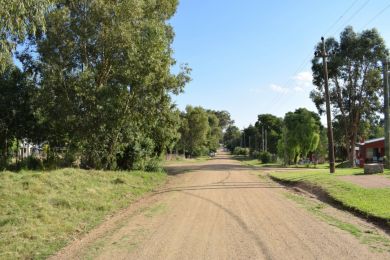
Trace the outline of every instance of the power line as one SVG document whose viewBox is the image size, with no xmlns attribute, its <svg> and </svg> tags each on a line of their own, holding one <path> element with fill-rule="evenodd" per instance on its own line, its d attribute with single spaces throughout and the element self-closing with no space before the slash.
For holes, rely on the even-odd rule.
<svg viewBox="0 0 390 260">
<path fill-rule="evenodd" d="M 349 17 L 349 19 L 336 31 L 340 31 L 358 14 L 359 12 L 360 14 L 361 9 L 362 11 L 365 6 L 366 8 L 366 5 L 372 0 L 368 0 L 364 2 L 355 12 L 356 13 L 351 14 L 353 15 Z"/>
<path fill-rule="evenodd" d="M 324 34 L 325 37 L 335 25 L 344 18 L 344 17 L 349 11 L 350 10 L 352 9 L 359 0 L 355 0 L 342 14 L 326 31 Z"/>
<path fill-rule="evenodd" d="M 385 12 L 390 6 L 390 4 L 386 6 L 375 15 L 363 26 L 363 30 L 365 28 L 372 22 Z"/>
<path fill-rule="evenodd" d="M 268 103 L 267 107 L 271 107 L 273 108 L 277 106 L 280 102 L 284 101 L 287 97 L 291 99 L 293 97 L 297 94 L 297 91 L 295 91 L 290 95 L 285 95 L 288 93 L 279 93 Z M 310 58 L 313 52 L 309 52 L 309 53 L 303 60 L 298 67 L 294 72 L 292 76 L 286 80 L 285 84 L 280 87 L 286 88 L 291 82 L 294 76 L 301 70 L 310 62 Z M 325 34 L 326 34 L 350 11 L 356 4 L 359 0 L 354 0 L 352 4 L 347 7 L 336 21 L 332 23 L 332 25 L 327 29 Z M 367 5 L 370 0 L 368 0 L 348 19 L 347 23 L 348 22 L 355 16 Z"/>
</svg>

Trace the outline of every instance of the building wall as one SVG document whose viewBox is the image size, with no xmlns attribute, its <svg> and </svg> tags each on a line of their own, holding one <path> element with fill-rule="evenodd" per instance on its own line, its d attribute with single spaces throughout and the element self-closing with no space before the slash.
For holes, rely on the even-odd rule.
<svg viewBox="0 0 390 260">
<path fill-rule="evenodd" d="M 383 157 L 385 153 L 384 152 L 384 140 L 380 140 L 378 141 L 369 143 L 365 143 L 365 144 L 360 146 L 360 160 L 361 166 L 368 161 L 372 160 L 372 157 L 368 153 L 369 149 L 373 149 L 377 148 L 379 153 L 380 153 L 380 157 L 384 158 Z"/>
</svg>

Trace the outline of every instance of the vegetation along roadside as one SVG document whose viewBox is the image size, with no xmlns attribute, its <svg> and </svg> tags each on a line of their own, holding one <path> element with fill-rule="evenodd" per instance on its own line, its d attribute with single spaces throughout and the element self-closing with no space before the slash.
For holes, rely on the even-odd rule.
<svg viewBox="0 0 390 260">
<path fill-rule="evenodd" d="M 390 225 L 390 213 L 387 206 L 390 205 L 390 188 L 365 188 L 340 179 L 340 176 L 351 175 L 358 175 L 362 173 L 362 169 L 338 169 L 337 174 L 331 175 L 326 173 L 326 170 L 294 172 L 274 172 L 269 174 L 271 178 L 279 182 L 296 186 L 311 187 L 312 192 L 316 190 L 322 192 L 331 199 L 345 207 L 366 217 L 373 220 L 379 221 L 389 227 Z"/>
<path fill-rule="evenodd" d="M 166 180 L 166 174 L 161 172 L 123 171 L 105 171 L 70 169 L 62 169 L 49 172 L 41 172 L 23 171 L 19 173 L 3 172 L 0 175 L 0 225 L 0 259 L 43 259 L 54 253 L 73 239 L 87 232 L 103 221 L 105 217 L 128 205 L 142 195 L 152 190 Z"/>
</svg>

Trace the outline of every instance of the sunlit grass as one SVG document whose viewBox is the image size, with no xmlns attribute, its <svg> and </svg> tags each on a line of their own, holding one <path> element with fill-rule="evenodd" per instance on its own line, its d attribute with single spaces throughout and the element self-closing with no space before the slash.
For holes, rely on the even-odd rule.
<svg viewBox="0 0 390 260">
<path fill-rule="evenodd" d="M 54 253 L 74 238 L 88 231 L 102 221 L 106 216 L 127 205 L 146 192 L 150 191 L 165 180 L 166 175 L 162 173 L 128 172 L 90 171 L 71 169 L 64 169 L 48 172 L 33 172 L 27 171 L 18 173 L 0 172 L 0 259 L 42 259 Z"/>
<path fill-rule="evenodd" d="M 311 185 L 320 187 L 331 197 L 337 201 L 350 208 L 355 209 L 369 216 L 373 216 L 388 220 L 390 221 L 390 188 L 364 188 L 340 179 L 337 176 L 363 174 L 363 169 L 356 168 L 354 169 L 337 169 L 335 174 L 329 174 L 328 170 L 294 172 L 274 173 L 269 174 L 271 177 L 278 180 L 291 183 L 305 183 Z M 387 169 L 385 174 L 390 174 Z"/>
</svg>

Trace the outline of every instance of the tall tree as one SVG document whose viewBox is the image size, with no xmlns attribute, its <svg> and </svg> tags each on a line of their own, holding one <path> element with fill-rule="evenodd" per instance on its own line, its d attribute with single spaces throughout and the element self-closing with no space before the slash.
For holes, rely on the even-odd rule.
<svg viewBox="0 0 390 260">
<path fill-rule="evenodd" d="M 50 3 L 50 0 L 0 0 L 0 44 L 0 71 L 5 69 L 12 52 L 15 51 L 17 44 L 22 43 L 27 37 L 34 36 L 37 32 L 41 32 L 45 27 L 45 22 L 44 15 Z"/>
<path fill-rule="evenodd" d="M 171 46 L 174 35 L 172 28 L 167 22 L 176 10 L 177 0 L 147 1 L 143 0 L 115 1 L 105 1 L 101 0 L 91 1 L 84 0 L 66 1 L 57 1 L 46 17 L 47 31 L 35 41 L 39 56 L 32 56 L 24 60 L 26 65 L 32 65 L 40 88 L 39 100 L 40 104 L 39 112 L 42 116 L 42 124 L 46 126 L 47 139 L 52 147 L 62 147 L 75 154 L 80 154 L 84 167 L 107 168 L 116 168 L 118 157 L 121 162 L 128 161 L 122 165 L 132 165 L 134 156 L 126 160 L 126 156 L 143 149 L 160 153 L 166 146 L 166 137 L 157 131 L 158 123 L 170 121 L 171 103 L 169 95 L 180 93 L 189 78 L 189 70 L 186 66 L 176 75 L 171 73 L 171 66 L 176 63 L 172 56 Z M 144 145 L 142 140 L 158 141 L 150 145 Z M 133 147 L 141 148 L 134 151 Z M 170 125 L 164 123 L 162 127 Z"/>
<path fill-rule="evenodd" d="M 220 126 L 220 122 L 217 116 L 213 113 L 208 112 L 209 131 L 207 135 L 207 146 L 211 152 L 216 152 L 220 145 L 219 144 L 222 137 L 222 130 Z"/>
<path fill-rule="evenodd" d="M 231 119 L 231 116 L 229 112 L 224 110 L 219 111 L 211 110 L 207 110 L 207 112 L 215 114 L 219 121 L 219 125 L 222 129 L 224 131 L 230 126 L 234 124 L 234 120 Z"/>
<path fill-rule="evenodd" d="M 19 140 L 24 139 L 30 139 L 34 138 L 34 132 L 37 132 L 37 126 L 33 108 L 33 101 L 35 89 L 24 73 L 14 66 L 10 65 L 0 73 L 0 152 L 0 167 L 7 164 L 10 154 L 9 149 L 15 139 Z"/>
<path fill-rule="evenodd" d="M 278 141 L 281 137 L 283 129 L 283 119 L 275 116 L 271 114 L 260 114 L 259 116 L 258 114 L 258 119 L 255 125 L 258 130 L 258 132 L 262 135 L 264 129 L 267 133 L 265 137 L 265 133 L 262 137 L 261 135 L 261 140 L 262 140 L 266 138 L 267 140 L 267 148 L 270 153 L 275 154 L 277 153 L 277 147 Z"/>
<path fill-rule="evenodd" d="M 376 29 L 366 30 L 360 33 L 353 32 L 352 27 L 348 27 L 340 34 L 340 40 L 338 41 L 333 38 L 326 39 L 326 50 L 330 55 L 328 59 L 329 81 L 331 103 L 333 107 L 333 114 L 338 118 L 346 148 L 351 165 L 355 166 L 355 145 L 358 138 L 358 132 L 362 118 L 367 117 L 381 110 L 380 102 L 381 88 L 381 76 L 380 69 L 377 67 L 378 61 L 382 60 L 388 53 L 384 41 Z M 312 61 L 313 82 L 318 88 L 311 93 L 312 99 L 316 105 L 320 113 L 324 113 L 324 93 L 323 89 L 324 81 L 322 64 L 319 59 L 315 57 Z M 320 51 L 321 43 L 316 46 L 316 51 Z"/>
<path fill-rule="evenodd" d="M 231 125 L 226 130 L 223 136 L 223 142 L 227 149 L 229 149 L 232 153 L 234 150 L 234 148 L 240 146 L 241 138 L 241 133 L 238 127 Z"/>
<path fill-rule="evenodd" d="M 292 162 L 296 163 L 300 155 L 301 156 L 306 157 L 309 152 L 314 152 L 317 148 L 319 143 L 320 137 L 320 124 L 318 114 L 317 116 L 312 112 L 304 108 L 299 108 L 293 112 L 289 112 L 285 115 L 284 122 L 284 129 L 283 138 L 279 141 L 278 145 L 279 151 L 279 155 L 282 155 L 286 163 Z"/>
<path fill-rule="evenodd" d="M 186 113 L 182 113 L 182 125 L 180 129 L 181 138 L 180 142 L 180 146 L 183 151 L 191 156 L 201 155 L 207 148 L 207 136 L 210 130 L 208 113 L 204 109 L 200 107 L 196 107 L 186 106 Z"/>
</svg>

